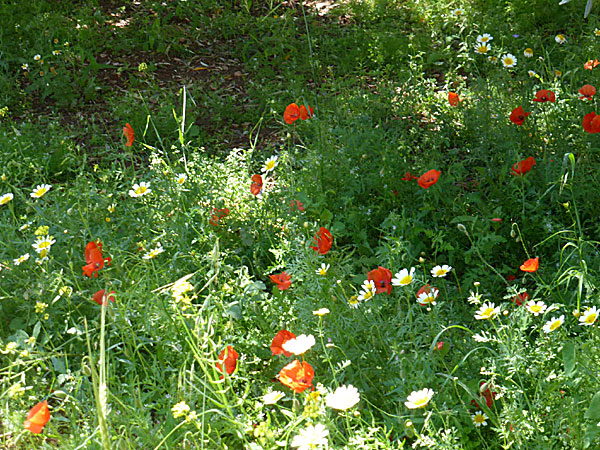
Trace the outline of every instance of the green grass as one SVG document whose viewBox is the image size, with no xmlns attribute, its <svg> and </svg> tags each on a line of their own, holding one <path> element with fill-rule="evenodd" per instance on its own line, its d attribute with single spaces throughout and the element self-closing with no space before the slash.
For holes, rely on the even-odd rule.
<svg viewBox="0 0 600 450">
<path fill-rule="evenodd" d="M 582 118 L 596 108 L 597 98 L 583 102 L 576 91 L 585 84 L 597 85 L 598 72 L 582 67 L 600 51 L 597 15 L 582 22 L 580 4 L 555 5 L 544 2 L 451 2 L 349 1 L 320 12 L 302 3 L 236 1 L 138 2 L 119 1 L 47 2 L 33 0 L 28 10 L 11 1 L 0 5 L 0 197 L 11 192 L 15 197 L 0 206 L 0 447 L 8 449 L 294 449 L 309 426 L 324 425 L 332 449 L 595 449 L 600 443 L 598 323 L 582 326 L 580 317 L 598 304 L 600 261 L 598 254 L 598 135 L 583 131 Z M 271 355 L 271 340 L 282 329 L 315 337 L 315 345 L 300 358 L 314 368 L 314 388 L 296 393 L 278 380 L 278 373 L 295 358 Z M 369 273 L 381 266 L 395 273 L 415 267 L 413 282 L 354 304 Z M 87 243 L 102 242 L 103 257 L 112 258 L 93 279 L 82 275 Z M 352 384 L 360 394 L 360 402 L 345 411 L 332 410 L 326 399 L 338 387 Z M 52 417 L 39 435 L 23 428 L 29 409 L 47 399 Z M 285 125 L 282 113 L 290 102 L 314 107 L 314 116 Z M 311 249 L 320 226 L 330 229 L 334 246 L 323 256 Z M 435 393 L 424 409 L 409 409 L 405 403 L 412 392 L 427 388 Z M 439 180 L 426 190 L 404 175 L 409 172 L 417 177 L 431 169 L 441 170 Z M 234 373 L 225 374 L 217 368 L 229 345 L 240 355 Z M 435 305 L 419 305 L 416 292 L 427 283 L 439 290 Z M 547 309 L 537 316 L 514 300 L 526 292 L 529 301 L 542 301 Z M 31 245 L 46 235 L 55 240 L 45 261 Z M 488 56 L 474 52 L 478 34 L 493 35 Z M 279 290 L 269 276 L 286 271 L 291 277 L 291 289 Z M 102 307 L 91 299 L 101 288 L 115 292 L 115 300 Z M 535 157 L 536 165 L 521 177 L 510 171 L 526 157 Z M 509 53 L 519 61 L 511 70 L 487 59 Z M 250 194 L 251 176 L 262 172 L 264 186 L 260 197 Z M 531 113 L 519 127 L 508 119 L 517 105 Z M 553 90 L 556 103 L 532 102 L 538 89 Z M 531 274 L 518 269 L 525 260 L 539 256 L 539 269 Z M 127 148 L 121 129 L 129 122 L 135 131 L 135 144 Z M 492 320 L 477 320 L 483 302 L 499 312 Z M 150 193 L 135 198 L 129 191 L 138 183 L 150 182 Z M 453 269 L 443 278 L 432 277 L 431 268 L 447 263 Z M 286 395 L 275 404 L 265 404 L 264 395 L 277 389 Z M 479 410 L 487 415 L 487 426 L 477 427 L 471 418 Z M 41 183 L 52 187 L 41 199 L 29 195 Z M 546 334 L 544 325 L 563 315 L 563 325 Z M 278 156 L 278 165 L 266 174 L 262 167 L 270 156 Z M 447 102 L 450 90 L 462 98 L 456 107 Z M 554 41 L 559 32 L 568 38 L 564 45 Z M 317 273 L 322 264 L 330 265 L 325 276 Z M 324 317 L 312 312 L 327 307 Z M 535 57 L 523 56 L 529 46 Z"/>
</svg>

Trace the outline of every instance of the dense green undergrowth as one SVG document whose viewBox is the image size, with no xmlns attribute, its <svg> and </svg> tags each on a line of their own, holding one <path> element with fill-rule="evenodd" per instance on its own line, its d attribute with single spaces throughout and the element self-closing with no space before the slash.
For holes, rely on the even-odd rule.
<svg viewBox="0 0 600 450">
<path fill-rule="evenodd" d="M 598 293 L 598 128 L 592 120 L 598 98 L 578 92 L 586 84 L 597 86 L 600 40 L 596 15 L 583 23 L 580 5 L 541 2 L 404 2 L 388 0 L 322 4 L 266 2 L 32 2 L 29 10 L 7 1 L 0 5 L 0 447 L 10 449 L 44 448 L 263 449 L 291 448 L 374 449 L 594 449 L 600 444 Z M 272 339 L 282 330 L 315 337 L 297 356 L 279 355 Z M 315 113 L 286 124 L 283 113 L 289 104 L 310 105 Z M 121 131 L 128 122 L 136 134 L 131 146 Z M 303 364 L 306 375 L 291 374 L 290 364 Z M 101 289 L 114 295 L 103 307 Z"/>
</svg>

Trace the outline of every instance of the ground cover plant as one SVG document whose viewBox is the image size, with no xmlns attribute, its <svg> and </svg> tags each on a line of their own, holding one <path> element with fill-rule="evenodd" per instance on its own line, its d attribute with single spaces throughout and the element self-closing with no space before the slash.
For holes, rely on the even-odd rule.
<svg viewBox="0 0 600 450">
<path fill-rule="evenodd" d="M 301 2 L 124 1 L 50 2 L 31 0 L 29 10 L 9 1 L 0 4 L 0 443 L 2 449 L 403 449 L 592 449 L 600 447 L 598 193 L 598 87 L 600 23 L 593 8 L 584 22 L 584 3 L 395 1 Z"/>
</svg>

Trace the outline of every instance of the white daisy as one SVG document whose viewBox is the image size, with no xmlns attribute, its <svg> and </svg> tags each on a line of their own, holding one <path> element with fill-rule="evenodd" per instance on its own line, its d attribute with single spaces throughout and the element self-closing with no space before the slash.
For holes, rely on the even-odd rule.
<svg viewBox="0 0 600 450">
<path fill-rule="evenodd" d="M 484 43 L 479 43 L 475 45 L 475 51 L 480 54 L 486 54 L 491 48 L 488 44 Z"/>
<path fill-rule="evenodd" d="M 358 296 L 352 296 L 349 300 L 348 298 L 348 303 L 351 308 L 355 308 L 355 309 L 359 307 L 359 303 Z"/>
<path fill-rule="evenodd" d="M 328 269 L 329 271 L 330 265 L 331 264 L 328 264 L 322 263 L 320 268 L 315 270 L 317 275 L 326 276 Z"/>
<path fill-rule="evenodd" d="M 488 60 L 492 63 L 496 63 L 498 59 L 496 56 L 490 55 L 489 57 L 488 55 Z"/>
<path fill-rule="evenodd" d="M 162 246 L 159 241 L 153 250 L 151 250 L 145 254 L 142 258 L 148 260 L 148 259 L 152 259 L 161 254 L 164 250 Z"/>
<path fill-rule="evenodd" d="M 56 56 L 61 54 L 61 51 L 59 50 L 53 50 L 52 54 Z"/>
<path fill-rule="evenodd" d="M 29 65 L 27 63 L 23 63 L 21 67 L 23 71 L 27 71 L 29 69 Z"/>
<path fill-rule="evenodd" d="M 285 397 L 285 393 L 276 390 L 266 394 L 262 396 L 262 401 L 265 405 L 269 405 L 276 404 L 281 398 Z"/>
<path fill-rule="evenodd" d="M 151 191 L 149 182 L 142 182 L 138 184 L 134 184 L 131 190 L 129 190 L 129 195 L 132 197 L 140 197 L 150 193 Z"/>
<path fill-rule="evenodd" d="M 177 184 L 182 185 L 184 184 L 187 179 L 187 175 L 183 173 L 179 173 L 181 174 L 178 174 L 176 180 Z"/>
<path fill-rule="evenodd" d="M 30 257 L 29 253 L 26 253 L 18 258 L 13 260 L 14 265 L 17 266 L 28 260 Z"/>
<path fill-rule="evenodd" d="M 554 331 L 560 327 L 563 323 L 564 321 L 564 315 L 562 315 L 558 318 L 553 318 L 549 321 L 543 326 L 543 332 L 547 334 Z"/>
<path fill-rule="evenodd" d="M 559 34 L 555 36 L 555 41 L 559 44 L 563 44 L 567 41 L 566 37 L 562 34 Z"/>
<path fill-rule="evenodd" d="M 44 196 L 51 188 L 51 185 L 43 184 L 42 185 L 38 185 L 30 195 L 33 198 L 40 198 Z"/>
<path fill-rule="evenodd" d="M 0 205 L 5 205 L 9 203 L 9 202 L 13 200 L 14 196 L 12 193 L 7 193 L 1 196 L 0 197 Z"/>
<path fill-rule="evenodd" d="M 448 265 L 444 265 L 440 266 L 438 265 L 431 269 L 431 273 L 433 277 L 445 277 L 447 273 L 451 271 L 452 267 Z"/>
<path fill-rule="evenodd" d="M 488 303 L 484 303 L 475 315 L 475 319 L 480 320 L 489 320 L 495 318 L 500 312 L 500 307 L 495 307 L 495 303 L 489 302 Z"/>
<path fill-rule="evenodd" d="M 534 71 L 532 70 L 528 70 L 528 75 L 531 77 L 536 77 L 539 75 Z"/>
<path fill-rule="evenodd" d="M 542 314 L 546 311 L 547 307 L 543 301 L 534 302 L 533 300 L 529 302 L 526 305 L 527 310 L 535 316 Z"/>
<path fill-rule="evenodd" d="M 430 292 L 423 292 L 418 296 L 417 300 L 420 304 L 424 306 L 427 305 L 435 305 L 437 301 L 435 301 L 440 291 L 434 288 L 430 288 Z"/>
<path fill-rule="evenodd" d="M 391 283 L 394 286 L 406 286 L 411 284 L 414 278 L 415 268 L 411 266 L 410 273 L 408 269 L 403 269 L 399 272 L 395 274 L 394 278 L 392 278 Z"/>
<path fill-rule="evenodd" d="M 472 415 L 472 419 L 476 427 L 484 426 L 488 425 L 487 424 L 486 420 L 488 419 L 487 415 L 485 413 L 481 411 L 477 411 Z"/>
<path fill-rule="evenodd" d="M 524 56 L 528 58 L 534 57 L 533 56 L 534 54 L 533 49 L 529 48 L 526 48 L 524 51 Z"/>
<path fill-rule="evenodd" d="M 407 408 L 412 409 L 422 408 L 426 406 L 434 395 L 434 390 L 427 388 L 417 391 L 413 391 L 407 398 L 405 404 Z"/>
<path fill-rule="evenodd" d="M 600 29 L 596 28 L 595 27 L 594 33 L 596 36 L 600 36 Z"/>
<path fill-rule="evenodd" d="M 266 160 L 262 169 L 262 173 L 267 173 L 274 170 L 275 168 L 278 164 L 278 158 L 277 156 L 273 156 Z"/>
<path fill-rule="evenodd" d="M 47 236 L 38 236 L 36 240 L 32 245 L 32 247 L 37 251 L 35 252 L 40 253 L 45 250 L 47 251 L 46 253 L 50 250 L 51 246 L 57 241 L 52 237 L 54 236 L 45 235 Z"/>
<path fill-rule="evenodd" d="M 487 43 L 492 40 L 493 40 L 493 37 L 489 34 L 485 33 L 485 34 L 477 36 L 477 42 L 480 43 Z"/>
<path fill-rule="evenodd" d="M 596 321 L 598 317 L 599 312 L 597 308 L 594 306 L 590 308 L 585 309 L 587 310 L 581 314 L 579 318 L 579 321 L 581 325 L 588 326 L 593 325 Z"/>
<path fill-rule="evenodd" d="M 313 311 L 313 315 L 317 315 L 317 316 L 321 317 L 325 315 L 330 313 L 330 310 L 327 308 L 320 308 L 320 309 Z"/>
<path fill-rule="evenodd" d="M 299 432 L 299 434 L 294 437 L 291 443 L 291 447 L 296 447 L 300 450 L 313 450 L 321 448 L 327 448 L 328 444 L 328 438 L 329 432 L 324 425 L 320 424 L 315 425 L 317 426 L 309 425 L 304 429 Z"/>
<path fill-rule="evenodd" d="M 40 257 L 36 258 L 36 262 L 39 266 L 40 265 L 44 262 L 49 260 L 48 253 L 49 255 L 49 248 L 45 248 L 47 249 L 43 249 L 39 252 L 39 256 Z"/>
<path fill-rule="evenodd" d="M 33 58 L 35 61 L 39 61 L 41 59 L 41 55 L 40 54 L 36 54 Z"/>
<path fill-rule="evenodd" d="M 463 16 L 465 13 L 464 9 L 459 8 L 452 10 L 452 14 L 456 16 Z"/>
<path fill-rule="evenodd" d="M 376 288 L 374 282 L 371 280 L 365 280 L 365 281 L 362 286 L 362 290 L 361 290 L 357 299 L 359 301 L 366 301 L 372 299 L 376 293 Z"/>
<path fill-rule="evenodd" d="M 282 348 L 286 351 L 295 355 L 301 355 L 305 353 L 316 343 L 315 339 L 313 335 L 306 335 L 302 334 L 293 339 L 291 339 L 283 343 Z"/>
<path fill-rule="evenodd" d="M 355 387 L 351 385 L 341 386 L 336 389 L 335 392 L 331 393 L 326 396 L 325 401 L 327 406 L 333 409 L 342 410 L 346 410 L 356 405 L 360 400 L 360 396 L 359 391 Z"/>
<path fill-rule="evenodd" d="M 471 304 L 480 304 L 482 299 L 482 294 L 478 293 L 474 293 L 473 291 L 470 291 L 470 295 L 467 299 L 467 301 Z"/>
<path fill-rule="evenodd" d="M 517 58 L 513 55 L 509 53 L 502 56 L 502 62 L 505 68 L 511 68 L 516 66 L 517 62 Z"/>
</svg>

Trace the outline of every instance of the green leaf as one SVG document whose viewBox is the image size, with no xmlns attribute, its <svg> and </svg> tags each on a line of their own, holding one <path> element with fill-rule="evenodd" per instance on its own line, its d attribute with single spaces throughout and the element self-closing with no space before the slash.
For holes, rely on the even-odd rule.
<svg viewBox="0 0 600 450">
<path fill-rule="evenodd" d="M 594 395 L 592 399 L 589 407 L 584 416 L 587 419 L 595 420 L 599 420 L 600 418 L 600 391 Z"/>
<path fill-rule="evenodd" d="M 575 370 L 576 362 L 576 351 L 575 344 L 571 342 L 564 343 L 562 354 L 563 352 L 563 360 L 565 368 L 565 376 L 570 377 Z"/>
<path fill-rule="evenodd" d="M 328 209 L 324 209 L 321 214 L 320 218 L 322 223 L 325 224 L 327 224 L 332 221 L 333 215 Z"/>
</svg>

